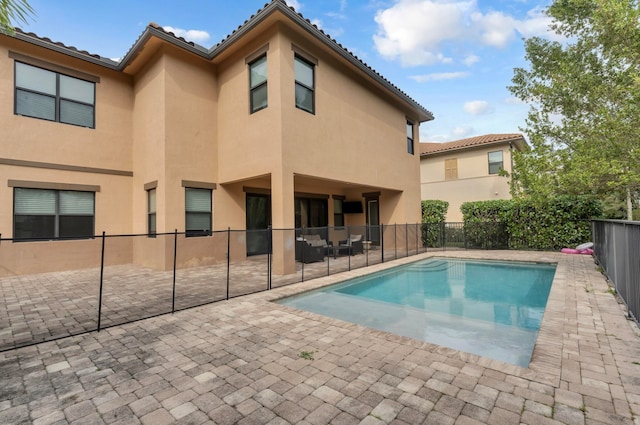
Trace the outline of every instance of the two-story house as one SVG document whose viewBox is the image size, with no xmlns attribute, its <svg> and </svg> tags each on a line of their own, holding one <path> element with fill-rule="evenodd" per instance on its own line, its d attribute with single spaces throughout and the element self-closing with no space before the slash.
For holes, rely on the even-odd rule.
<svg viewBox="0 0 640 425">
<path fill-rule="evenodd" d="M 0 236 L 23 240 L 1 250 L 3 274 L 63 269 L 82 266 L 77 259 L 93 247 L 90 237 L 97 234 L 157 234 L 177 231 L 195 235 L 223 229 L 288 229 L 307 227 L 420 222 L 420 169 L 418 130 L 420 123 L 434 119 L 430 112 L 280 0 L 273 0 L 218 44 L 208 49 L 183 39 L 150 23 L 119 63 L 31 33 L 0 34 L 0 120 L 3 126 L 0 153 Z M 133 263 L 162 268 L 169 267 L 172 241 L 159 248 L 155 238 L 108 239 L 118 253 L 106 259 L 111 263 Z M 292 240 L 273 233 L 274 271 L 286 273 L 294 269 Z M 242 245 L 242 256 L 266 252 L 265 238 L 242 234 L 233 246 Z M 195 250 L 216 251 L 209 237 L 189 238 Z M 341 209 L 345 202 L 361 202 L 362 209 L 346 216 Z M 196 255 L 178 260 L 191 264 Z"/>
<path fill-rule="evenodd" d="M 501 170 L 511 174 L 513 167 L 512 154 L 513 150 L 522 150 L 527 144 L 522 134 L 489 134 L 475 137 L 443 143 L 420 143 L 421 199 L 442 200 L 450 203 L 446 218 L 448 222 L 462 222 L 461 206 L 464 202 L 500 199 L 511 199 L 509 179 Z"/>
</svg>

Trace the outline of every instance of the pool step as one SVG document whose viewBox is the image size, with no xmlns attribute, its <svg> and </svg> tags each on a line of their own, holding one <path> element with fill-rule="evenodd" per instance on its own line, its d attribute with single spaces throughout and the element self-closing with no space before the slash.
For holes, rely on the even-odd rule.
<svg viewBox="0 0 640 425">
<path fill-rule="evenodd" d="M 446 261 L 434 261 L 432 262 L 412 265 L 409 270 L 418 272 L 419 271 L 433 271 L 435 272 L 446 271 L 452 267 L 452 264 Z"/>
</svg>

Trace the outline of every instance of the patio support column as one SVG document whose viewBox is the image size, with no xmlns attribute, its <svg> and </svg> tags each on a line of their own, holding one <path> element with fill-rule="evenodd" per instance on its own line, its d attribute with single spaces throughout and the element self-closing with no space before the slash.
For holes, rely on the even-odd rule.
<svg viewBox="0 0 640 425">
<path fill-rule="evenodd" d="M 295 236 L 294 183 L 294 177 L 292 172 L 284 170 L 272 173 L 271 186 L 271 190 L 273 237 L 272 241 L 273 253 L 272 262 L 273 266 L 272 273 L 278 275 L 292 274 L 295 273 Z"/>
</svg>

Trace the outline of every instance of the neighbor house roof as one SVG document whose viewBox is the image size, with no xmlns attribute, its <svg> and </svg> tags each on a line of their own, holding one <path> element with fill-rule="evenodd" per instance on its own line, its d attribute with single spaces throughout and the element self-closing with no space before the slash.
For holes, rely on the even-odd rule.
<svg viewBox="0 0 640 425">
<path fill-rule="evenodd" d="M 443 143 L 427 142 L 420 143 L 420 155 L 425 156 L 459 150 L 467 149 L 471 149 L 476 147 L 499 144 L 511 143 L 516 149 L 521 150 L 526 146 L 526 142 L 522 134 L 516 133 L 511 134 L 490 134 Z"/>
<path fill-rule="evenodd" d="M 433 114 L 335 40 L 307 19 L 286 4 L 284 0 L 272 0 L 221 41 L 209 49 L 179 37 L 154 23 L 150 23 L 123 58 L 118 62 L 59 42 L 55 42 L 48 38 L 39 36 L 33 33 L 26 33 L 16 27 L 15 38 L 64 54 L 118 71 L 123 71 L 136 58 L 150 38 L 155 37 L 165 41 L 199 56 L 211 62 L 243 36 L 276 12 L 280 13 L 328 47 L 337 54 L 357 68 L 385 89 L 419 112 L 421 121 L 434 120 Z"/>
</svg>

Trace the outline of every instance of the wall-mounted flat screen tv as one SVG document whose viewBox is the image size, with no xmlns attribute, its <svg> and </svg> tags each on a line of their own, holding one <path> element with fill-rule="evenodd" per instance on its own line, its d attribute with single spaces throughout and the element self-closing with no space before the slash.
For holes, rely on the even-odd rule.
<svg viewBox="0 0 640 425">
<path fill-rule="evenodd" d="M 346 214 L 352 214 L 363 213 L 362 201 L 344 201 L 343 204 L 343 213 Z"/>
</svg>

